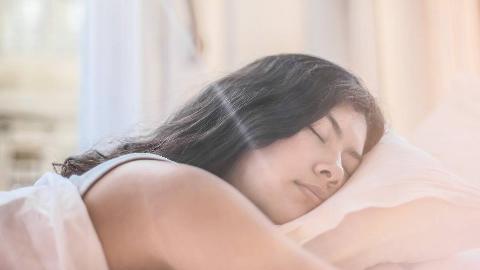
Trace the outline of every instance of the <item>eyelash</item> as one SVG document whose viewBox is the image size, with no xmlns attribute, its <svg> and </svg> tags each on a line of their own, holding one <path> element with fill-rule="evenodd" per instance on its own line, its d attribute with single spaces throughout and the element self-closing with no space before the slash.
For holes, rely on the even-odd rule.
<svg viewBox="0 0 480 270">
<path fill-rule="evenodd" d="M 323 137 L 318 134 L 310 125 L 309 128 L 318 138 L 319 138 L 322 143 L 326 143 L 326 142 L 323 138 Z"/>
<path fill-rule="evenodd" d="M 325 139 L 323 139 L 323 137 L 318 134 L 310 125 L 309 128 L 318 138 L 319 138 L 322 143 L 326 143 Z M 345 176 L 348 180 L 351 176 L 351 173 L 348 172 L 344 169 Z"/>
</svg>

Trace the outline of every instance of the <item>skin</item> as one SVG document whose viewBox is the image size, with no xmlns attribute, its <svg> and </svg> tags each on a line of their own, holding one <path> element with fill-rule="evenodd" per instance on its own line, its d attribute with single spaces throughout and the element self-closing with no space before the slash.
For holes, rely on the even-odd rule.
<svg viewBox="0 0 480 270">
<path fill-rule="evenodd" d="M 109 269 L 149 269 L 242 270 L 246 269 L 259 270 L 270 269 L 281 270 L 302 269 L 307 270 L 334 269 L 334 268 L 301 248 L 279 233 L 271 222 L 249 201 L 231 186 L 219 178 L 203 170 L 187 165 L 177 165 L 160 161 L 141 160 L 127 163 L 116 168 L 103 177 L 86 195 L 84 199 L 93 224 L 103 248 Z"/>
<path fill-rule="evenodd" d="M 329 114 L 293 136 L 276 142 L 266 147 L 245 153 L 224 178 L 249 199 L 276 224 L 282 224 L 303 215 L 322 203 L 336 192 L 356 169 L 360 163 L 366 138 L 367 128 L 365 117 L 348 105 L 339 105 L 332 109 Z"/>
<path fill-rule="evenodd" d="M 330 116 L 336 120 L 343 135 L 337 134 L 329 118 L 324 118 L 311 125 L 314 131 L 306 129 L 291 137 L 274 143 L 268 147 L 245 153 L 227 176 L 231 185 L 214 175 L 195 167 L 159 161 L 142 160 L 126 163 L 110 171 L 88 191 L 84 198 L 91 220 L 100 240 L 110 269 L 233 269 L 279 269 L 335 269 L 328 264 L 309 253 L 278 232 L 272 221 L 277 223 L 299 217 L 324 201 L 296 182 L 308 182 L 322 189 L 322 198 L 328 198 L 341 186 L 347 177 L 345 171 L 354 171 L 360 162 L 351 156 L 350 151 L 358 151 L 361 155 L 366 135 L 365 119 L 348 106 L 338 106 L 331 111 Z"/>
</svg>

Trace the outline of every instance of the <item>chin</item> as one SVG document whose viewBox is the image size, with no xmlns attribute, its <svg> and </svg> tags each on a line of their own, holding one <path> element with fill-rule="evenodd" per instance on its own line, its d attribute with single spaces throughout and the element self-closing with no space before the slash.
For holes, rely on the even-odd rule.
<svg viewBox="0 0 480 270">
<path fill-rule="evenodd" d="M 311 211 L 314 207 L 313 208 L 301 211 L 297 211 L 289 213 L 284 213 L 281 215 L 274 216 L 270 216 L 266 215 L 269 217 L 270 221 L 276 225 L 282 225 L 289 222 L 294 220 L 298 218 Z"/>
</svg>

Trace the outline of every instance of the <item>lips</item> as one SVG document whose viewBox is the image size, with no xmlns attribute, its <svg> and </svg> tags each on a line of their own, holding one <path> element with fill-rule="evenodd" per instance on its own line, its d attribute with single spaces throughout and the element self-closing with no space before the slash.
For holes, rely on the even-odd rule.
<svg viewBox="0 0 480 270">
<path fill-rule="evenodd" d="M 312 198 L 312 194 L 314 198 L 320 203 L 324 201 L 324 200 L 321 194 L 322 194 L 322 190 L 320 187 L 296 180 L 294 182 L 301 187 L 302 187 L 302 191 L 307 192 Z"/>
</svg>

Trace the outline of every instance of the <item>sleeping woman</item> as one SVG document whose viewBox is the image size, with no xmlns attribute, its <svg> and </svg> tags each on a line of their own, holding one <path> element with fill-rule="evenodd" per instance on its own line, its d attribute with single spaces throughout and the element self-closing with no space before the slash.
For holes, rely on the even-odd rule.
<svg viewBox="0 0 480 270">
<path fill-rule="evenodd" d="M 282 54 L 262 58 L 210 84 L 196 97 L 150 134 L 122 140 L 117 146 L 107 151 L 90 150 L 83 154 L 67 158 L 60 166 L 61 175 L 68 178 L 77 187 L 101 244 L 109 269 L 333 269 L 327 263 L 310 254 L 278 232 L 275 225 L 282 224 L 306 214 L 334 194 L 356 170 L 365 154 L 379 141 L 384 132 L 384 119 L 374 99 L 354 75 L 335 64 L 312 56 L 297 54 Z"/>
</svg>

